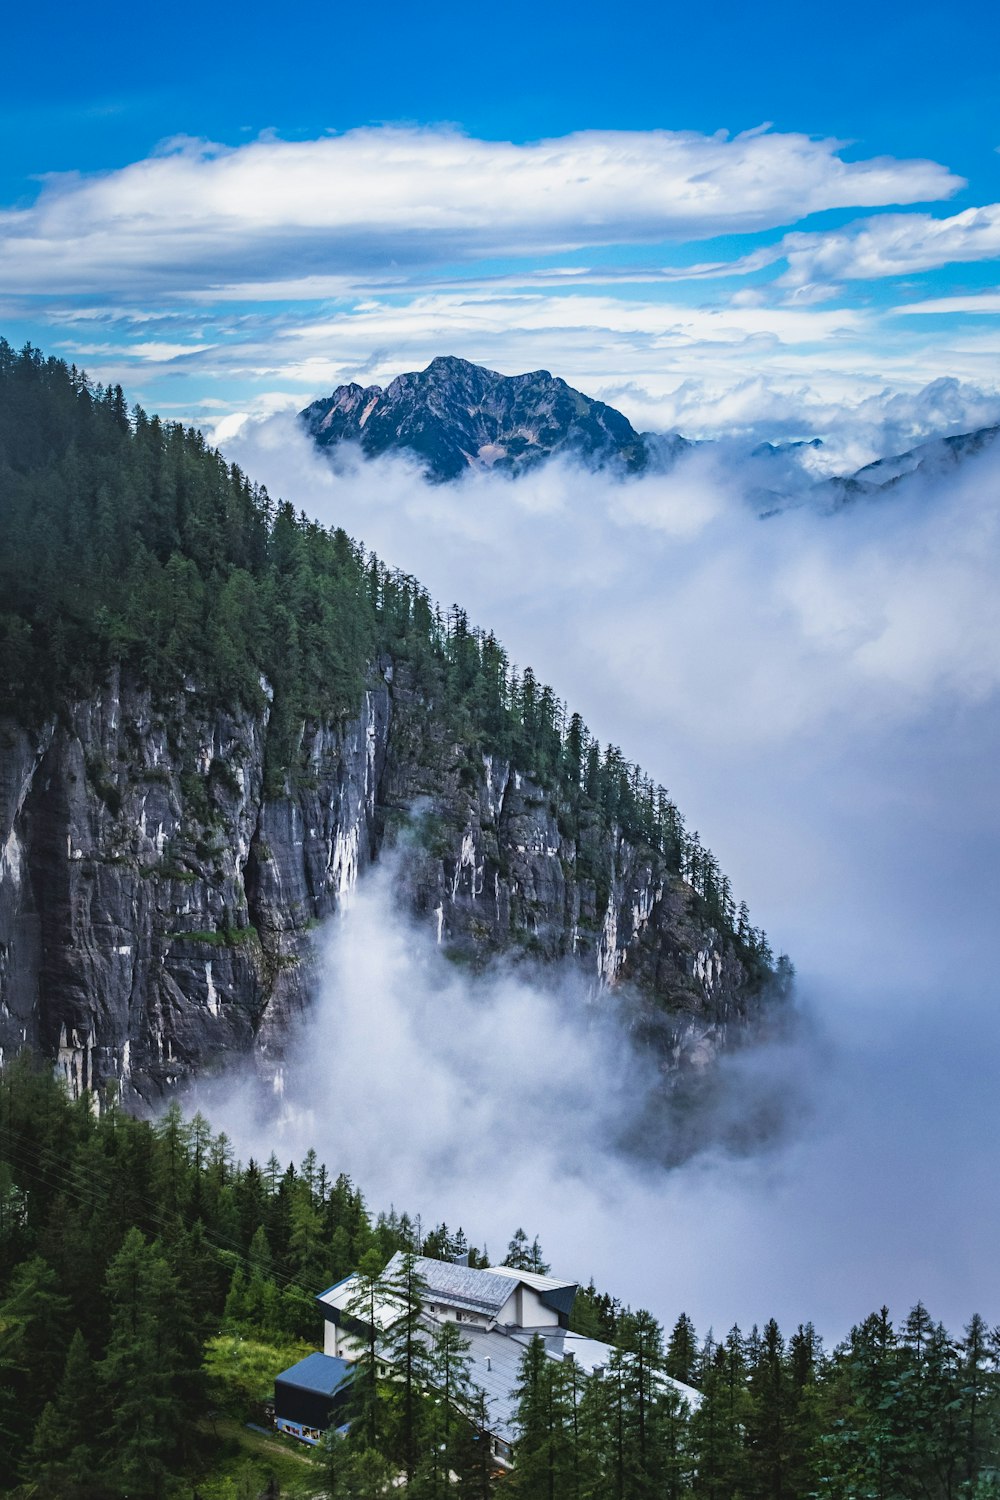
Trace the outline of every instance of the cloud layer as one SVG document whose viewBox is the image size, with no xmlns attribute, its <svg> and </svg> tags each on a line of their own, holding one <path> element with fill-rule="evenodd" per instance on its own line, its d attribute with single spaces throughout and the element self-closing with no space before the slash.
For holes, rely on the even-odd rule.
<svg viewBox="0 0 1000 1500">
<path fill-rule="evenodd" d="M 773 228 L 823 209 L 932 201 L 952 194 L 963 183 L 937 163 L 886 158 L 845 163 L 838 142 L 758 130 L 731 138 L 673 131 L 589 131 L 525 145 L 472 139 L 453 130 L 383 127 L 301 142 L 264 139 L 234 149 L 181 138 L 153 157 L 96 178 L 50 178 L 36 205 L 0 215 L 0 274 L 7 290 L 33 293 L 107 290 L 117 276 L 126 276 L 132 291 L 223 286 L 263 279 L 275 296 L 282 280 L 320 274 L 392 279 L 392 269 L 473 256 L 563 252 L 589 245 L 701 238 Z"/>
<path fill-rule="evenodd" d="M 226 445 L 227 452 L 276 493 L 287 493 L 327 523 L 343 525 L 387 559 L 422 578 L 443 602 L 474 600 L 484 623 L 499 629 L 522 662 L 547 648 L 554 613 L 579 647 L 570 661 L 544 665 L 566 692 L 566 670 L 579 670 L 581 690 L 595 661 L 622 703 L 630 693 L 656 713 L 666 701 L 673 725 L 695 741 L 733 732 L 742 743 L 782 741 L 792 734 L 823 732 L 843 711 L 861 706 L 881 721 L 906 722 L 933 700 L 979 701 L 1000 687 L 1000 603 L 990 581 L 1000 549 L 996 459 L 988 456 L 955 477 L 944 494 L 916 486 L 832 519 L 807 506 L 762 525 L 746 495 L 769 487 L 771 461 L 738 462 L 727 448 L 694 450 L 666 477 L 653 475 L 622 485 L 567 464 L 552 463 L 513 484 L 503 476 L 472 475 L 458 486 L 427 486 L 406 458 L 368 464 L 345 452 L 336 469 L 307 442 L 291 415 L 242 428 Z M 701 610 L 699 600 L 730 600 L 724 612 Z M 631 663 L 640 652 L 644 670 L 638 678 Z"/>
<path fill-rule="evenodd" d="M 326 986 L 304 1071 L 287 1077 L 289 1153 L 313 1140 L 334 1165 L 353 1169 L 374 1198 L 455 1222 L 496 1251 L 519 1221 L 538 1233 L 557 1269 L 597 1281 L 670 1322 L 685 1307 L 704 1329 L 777 1316 L 786 1327 L 811 1316 L 829 1338 L 884 1301 L 900 1314 L 919 1297 L 955 1327 L 975 1308 L 996 1322 L 995 1246 L 1000 1220 L 992 1187 L 1000 1112 L 995 1085 L 1000 1029 L 993 933 L 1000 888 L 995 748 L 1000 731 L 1000 638 L 992 580 L 1000 567 L 1000 464 L 984 458 L 944 482 L 904 484 L 891 497 L 826 517 L 805 509 L 761 521 L 743 498 L 748 471 L 723 456 L 707 466 L 703 455 L 665 479 L 621 486 L 556 465 L 511 484 L 485 478 L 454 490 L 428 487 L 403 463 L 330 470 L 280 422 L 245 430 L 239 455 L 273 490 L 354 531 L 426 579 L 444 601 L 464 600 L 508 645 L 672 790 L 770 934 L 798 963 L 802 1000 L 817 1027 L 812 1043 L 746 1057 L 729 1076 L 734 1111 L 757 1109 L 768 1087 L 804 1089 L 811 1105 L 782 1149 L 737 1160 L 713 1145 L 680 1171 L 654 1172 L 615 1154 L 614 1126 L 624 1110 L 621 1053 L 608 1052 L 521 978 L 468 993 L 434 951 L 401 926 L 376 888 L 332 935 Z M 248 1150 L 269 1135 L 236 1109 L 228 1120 Z M 504 1038 L 499 1064 L 488 1063 L 492 1035 Z"/>
<path fill-rule="evenodd" d="M 834 287 L 840 279 L 867 280 L 908 275 L 957 263 L 990 261 L 1000 257 L 1000 204 L 989 204 L 940 219 L 925 214 L 885 215 L 846 226 L 843 230 L 821 234 L 795 233 L 785 236 L 777 253 L 788 262 L 783 282 L 791 286 L 816 285 Z"/>
<path fill-rule="evenodd" d="M 428 933 L 411 928 L 392 903 L 390 869 L 371 878 L 328 932 L 324 981 L 317 1005 L 284 1068 L 281 1094 L 269 1094 L 251 1080 L 207 1088 L 198 1100 L 244 1155 L 276 1150 L 280 1159 L 300 1160 L 310 1146 L 364 1188 L 372 1209 L 391 1206 L 464 1231 L 498 1259 L 518 1224 L 539 1235 L 556 1273 L 588 1280 L 671 1323 L 685 1309 L 703 1331 L 777 1317 L 786 1331 L 811 1318 L 831 1341 L 884 1300 L 900 1315 L 920 1297 L 956 1328 L 975 1306 L 994 1319 L 993 1247 L 1000 1222 L 992 1192 L 996 1107 L 991 1072 L 999 1040 L 995 1015 L 979 1014 L 974 1034 L 956 1031 L 944 1008 L 961 990 L 944 991 L 939 1015 L 893 1016 L 899 997 L 881 975 L 848 1018 L 831 1016 L 833 1034 L 762 1048 L 728 1063 L 723 1073 L 730 1121 L 796 1101 L 785 1143 L 735 1157 L 713 1144 L 714 1113 L 705 1118 L 706 1150 L 681 1168 L 665 1171 L 618 1150 L 617 1142 L 650 1102 L 654 1080 L 605 1018 L 585 1013 L 582 993 L 543 990 L 524 975 L 497 974 L 471 984 L 441 957 Z M 831 998 L 814 989 L 807 997 L 817 1007 Z"/>
</svg>

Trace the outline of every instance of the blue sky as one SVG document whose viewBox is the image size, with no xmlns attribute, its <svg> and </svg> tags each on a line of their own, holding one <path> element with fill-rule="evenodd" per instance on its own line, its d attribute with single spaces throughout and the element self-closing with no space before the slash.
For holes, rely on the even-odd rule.
<svg viewBox="0 0 1000 1500">
<path fill-rule="evenodd" d="M 125 386 L 147 406 L 227 432 L 243 417 L 302 403 L 347 378 L 382 381 L 441 352 L 459 353 L 509 371 L 543 365 L 622 406 L 640 425 L 777 434 L 827 430 L 845 407 L 872 418 L 893 401 L 892 436 L 965 425 L 997 396 L 1000 300 L 1000 23 L 987 5 L 929 6 L 652 6 L 461 6 L 300 9 L 291 20 L 262 5 L 113 10 L 102 27 L 82 8 L 23 9 L 8 23 L 0 203 L 0 325 L 15 343 L 27 337 Z M 866 425 L 875 448 L 885 424 Z"/>
</svg>

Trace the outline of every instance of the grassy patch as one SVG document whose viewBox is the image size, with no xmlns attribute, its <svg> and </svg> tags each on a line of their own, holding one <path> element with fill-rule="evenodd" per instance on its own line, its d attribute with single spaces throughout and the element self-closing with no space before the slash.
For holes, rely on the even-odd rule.
<svg viewBox="0 0 1000 1500">
<path fill-rule="evenodd" d="M 168 934 L 172 940 L 195 942 L 221 948 L 226 947 L 232 948 L 245 944 L 259 943 L 259 936 L 256 927 L 249 925 L 242 928 L 227 927 L 208 930 L 179 931 Z"/>
<path fill-rule="evenodd" d="M 251 1430 L 245 1424 L 249 1421 L 268 1426 L 263 1404 L 273 1397 L 275 1375 L 315 1351 L 313 1346 L 303 1341 L 290 1339 L 274 1341 L 224 1333 L 207 1341 L 204 1363 L 209 1382 L 209 1403 L 215 1415 L 199 1423 L 200 1447 L 207 1461 L 197 1479 L 197 1491 L 203 1500 L 242 1500 L 259 1495 L 271 1475 L 279 1483 L 282 1500 L 306 1500 L 326 1494 L 321 1459 L 312 1449 L 294 1439 Z"/>
<path fill-rule="evenodd" d="M 232 1416 L 199 1423 L 199 1431 L 205 1450 L 213 1456 L 209 1467 L 197 1476 L 197 1494 L 204 1500 L 255 1500 L 271 1478 L 277 1481 L 282 1500 L 318 1500 L 327 1495 L 321 1460 L 308 1446 L 293 1439 L 252 1431 Z"/>
<path fill-rule="evenodd" d="M 233 1334 L 221 1334 L 209 1340 L 206 1346 L 205 1367 L 209 1377 L 214 1406 L 232 1416 L 261 1422 L 263 1411 L 263 1403 L 273 1397 L 274 1376 L 315 1351 L 314 1347 L 301 1340 L 271 1342 Z"/>
</svg>

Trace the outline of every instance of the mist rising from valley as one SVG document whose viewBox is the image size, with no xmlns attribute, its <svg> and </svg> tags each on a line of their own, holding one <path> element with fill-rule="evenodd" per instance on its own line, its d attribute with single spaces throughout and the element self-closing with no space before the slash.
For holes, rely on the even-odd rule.
<svg viewBox="0 0 1000 1500">
<path fill-rule="evenodd" d="M 917 480 L 831 516 L 802 507 L 762 521 L 744 499 L 745 474 L 703 450 L 667 476 L 620 484 L 555 463 L 515 482 L 477 475 L 454 487 L 427 486 L 404 459 L 330 468 L 283 417 L 247 427 L 226 448 L 251 474 L 326 523 L 337 523 L 425 582 L 445 604 L 456 599 L 585 716 L 591 728 L 663 780 L 799 974 L 799 1003 L 811 1021 L 794 1045 L 747 1053 L 727 1065 L 731 1110 L 759 1107 L 763 1080 L 780 1095 L 810 1101 L 792 1109 L 780 1146 L 737 1155 L 709 1131 L 705 1150 L 671 1171 L 621 1156 L 616 1136 L 636 1099 L 634 1059 L 523 976 L 501 976 L 477 990 L 395 914 L 383 878 L 360 888 L 347 918 L 332 924 L 322 997 L 285 1076 L 283 1155 L 314 1144 L 333 1169 L 353 1172 L 374 1203 L 443 1218 L 499 1251 L 518 1222 L 540 1235 L 549 1260 L 671 1320 L 684 1307 L 702 1328 L 776 1317 L 785 1325 L 810 1317 L 831 1337 L 884 1301 L 898 1314 L 919 1297 L 953 1327 L 976 1308 L 995 1321 L 994 1249 L 1000 1218 L 991 1184 L 999 1109 L 994 1082 L 1000 1034 L 992 934 L 1000 889 L 995 755 L 1000 719 L 998 460 L 983 456 L 942 481 Z M 245 1152 L 267 1150 L 274 1121 L 254 1123 L 256 1105 L 234 1100 L 211 1111 Z"/>
</svg>

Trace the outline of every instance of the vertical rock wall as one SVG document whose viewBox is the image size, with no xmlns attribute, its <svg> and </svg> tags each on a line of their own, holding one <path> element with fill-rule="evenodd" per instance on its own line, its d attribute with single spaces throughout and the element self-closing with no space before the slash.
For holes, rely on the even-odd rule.
<svg viewBox="0 0 1000 1500">
<path fill-rule="evenodd" d="M 117 1088 L 124 1100 L 152 1100 L 196 1074 L 221 1068 L 234 1053 L 278 1057 L 287 1029 L 307 1007 L 315 979 L 314 933 L 385 844 L 410 828 L 400 874 L 400 897 L 441 944 L 474 965 L 503 952 L 578 963 L 597 985 L 632 980 L 670 1024 L 660 1030 L 667 1055 L 699 1062 L 710 1057 L 732 1026 L 750 1024 L 760 1001 L 732 946 L 697 920 L 694 894 L 651 854 L 596 826 L 568 831 L 564 808 L 525 772 L 450 742 L 426 706 L 397 684 L 387 662 L 368 687 L 358 716 L 346 724 L 305 724 L 294 768 L 277 796 L 265 793 L 269 710 L 229 711 L 207 704 L 194 687 L 164 703 L 145 687 L 114 676 L 100 694 L 71 706 L 36 732 L 0 724 L 0 1049 L 7 1058 L 26 1044 L 50 1056 L 76 1092 Z"/>
</svg>

